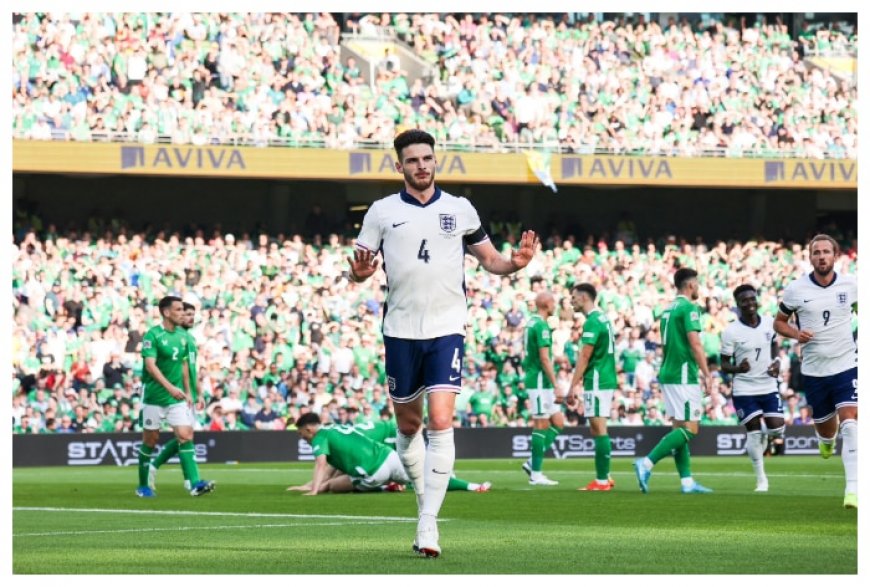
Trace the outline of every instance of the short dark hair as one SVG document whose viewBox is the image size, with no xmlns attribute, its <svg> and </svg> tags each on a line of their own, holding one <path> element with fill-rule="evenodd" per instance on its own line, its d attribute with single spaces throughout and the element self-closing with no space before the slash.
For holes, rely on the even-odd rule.
<svg viewBox="0 0 870 587">
<path fill-rule="evenodd" d="M 435 140 L 433 136 L 426 132 L 419 129 L 408 129 L 397 136 L 394 140 L 394 146 L 399 162 L 402 162 L 402 150 L 408 146 L 415 144 L 428 144 L 434 151 L 435 145 Z"/>
<path fill-rule="evenodd" d="M 301 428 L 310 425 L 321 425 L 321 420 L 319 415 L 313 412 L 309 412 L 302 415 L 296 420 L 296 427 Z"/>
<path fill-rule="evenodd" d="M 187 302 L 183 302 L 183 308 L 185 311 L 190 310 L 196 310 L 195 306 L 191 303 Z"/>
<path fill-rule="evenodd" d="M 747 284 L 743 284 L 736 287 L 733 291 L 733 296 L 736 302 L 739 295 L 745 292 L 750 291 L 756 294 L 756 290 L 753 285 Z"/>
<path fill-rule="evenodd" d="M 587 294 L 591 299 L 594 302 L 597 296 L 597 292 L 594 286 L 591 283 L 586 282 L 575 285 L 573 289 L 575 292 Z"/>
<path fill-rule="evenodd" d="M 812 252 L 812 248 L 815 243 L 821 241 L 828 241 L 832 244 L 833 250 L 835 255 L 839 254 L 839 244 L 832 236 L 825 234 L 818 234 L 812 238 L 809 245 L 810 254 Z"/>
<path fill-rule="evenodd" d="M 675 272 L 674 277 L 674 283 L 675 287 L 679 290 L 683 289 L 684 286 L 687 281 L 697 278 L 698 272 L 690 268 L 681 268 Z"/>
<path fill-rule="evenodd" d="M 178 302 L 182 302 L 181 298 L 174 296 L 165 296 L 159 301 L 158 306 L 161 316 L 162 316 L 165 310 L 171 307 L 173 303 Z"/>
</svg>

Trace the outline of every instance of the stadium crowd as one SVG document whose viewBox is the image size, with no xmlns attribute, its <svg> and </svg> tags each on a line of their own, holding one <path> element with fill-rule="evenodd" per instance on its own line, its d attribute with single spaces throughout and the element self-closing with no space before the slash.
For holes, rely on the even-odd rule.
<svg viewBox="0 0 870 587">
<path fill-rule="evenodd" d="M 154 13 L 31 13 L 13 15 L 13 136 L 30 139 L 169 141 L 182 144 L 237 143 L 258 145 L 281 144 L 351 148 L 360 144 L 388 144 L 403 127 L 421 125 L 453 148 L 501 149 L 517 143 L 580 153 L 597 151 L 691 156 L 712 153 L 730 156 L 783 154 L 800 157 L 857 157 L 857 86 L 821 68 L 808 67 L 803 57 L 807 50 L 847 54 L 857 48 L 857 34 L 845 35 L 835 28 L 801 32 L 794 41 L 783 23 L 744 24 L 709 21 L 694 26 L 673 19 L 664 26 L 642 19 L 597 22 L 594 17 L 572 23 L 543 16 L 416 14 L 364 15 L 339 25 L 329 13 L 312 14 Z M 361 33 L 387 29 L 435 69 L 433 80 L 411 79 L 397 54 L 386 54 L 369 84 L 354 57 L 340 59 L 341 34 L 350 30 Z"/>
<path fill-rule="evenodd" d="M 336 421 L 368 421 L 391 416 L 386 389 L 380 328 L 385 282 L 380 270 L 372 282 L 357 286 L 346 278 L 351 241 L 338 236 L 263 235 L 136 233 L 120 226 L 62 232 L 35 218 L 20 220 L 13 246 L 12 414 L 15 433 L 136 431 L 142 382 L 141 340 L 145 331 L 158 322 L 157 301 L 164 295 L 179 295 L 199 309 L 193 332 L 199 344 L 199 384 L 208 409 L 198 414 L 198 430 L 282 429 L 309 410 Z M 522 333 L 537 291 L 549 289 L 560 303 L 552 319 L 554 360 L 559 381 L 565 387 L 572 374 L 583 317 L 570 307 L 570 286 L 588 280 L 600 290 L 599 304 L 615 326 L 619 384 L 610 421 L 615 425 L 664 425 L 662 396 L 656 377 L 661 356 L 658 317 L 674 295 L 671 277 L 677 267 L 686 266 L 699 270 L 704 347 L 711 362 L 718 361 L 721 331 L 735 316 L 731 293 L 736 284 L 751 283 L 759 287 L 759 312 L 774 314 L 782 286 L 810 267 L 802 244 L 764 241 L 702 243 L 669 236 L 658 242 L 640 242 L 627 221 L 609 237 L 576 239 L 552 235 L 544 240 L 541 253 L 518 275 L 500 278 L 478 269 L 476 259 L 467 256 L 469 313 L 463 390 L 458 399 L 456 426 L 524 426 L 530 421 L 521 375 Z M 781 388 L 789 424 L 808 422 L 795 348 L 784 345 Z M 736 424 L 728 380 L 717 372 L 717 389 L 708 396 L 703 424 Z M 837 269 L 854 274 L 857 261 L 857 239 L 830 226 L 824 229 L 841 239 L 843 250 Z M 490 234 L 506 247 L 515 239 L 509 225 L 490 225 Z M 569 425 L 583 423 L 582 404 L 565 408 Z"/>
</svg>

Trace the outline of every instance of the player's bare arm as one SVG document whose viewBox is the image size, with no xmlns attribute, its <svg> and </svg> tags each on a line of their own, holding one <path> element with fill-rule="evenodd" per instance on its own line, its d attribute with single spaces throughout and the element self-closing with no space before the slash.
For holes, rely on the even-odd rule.
<svg viewBox="0 0 870 587">
<path fill-rule="evenodd" d="M 739 364 L 735 364 L 731 355 L 720 354 L 720 360 L 721 370 L 725 373 L 730 374 L 747 373 L 751 368 L 749 361 L 745 357 Z"/>
<path fill-rule="evenodd" d="M 780 358 L 778 357 L 779 349 L 777 344 L 775 340 L 771 342 L 771 358 L 772 362 L 767 369 L 767 374 L 773 378 L 779 377 L 780 369 Z"/>
<path fill-rule="evenodd" d="M 796 339 L 801 343 L 806 343 L 813 339 L 813 333 L 806 330 L 800 330 L 790 324 L 788 315 L 781 311 L 779 311 L 773 322 L 774 330 L 780 335 L 792 339 Z"/>
<path fill-rule="evenodd" d="M 182 373 L 184 392 L 184 400 L 190 405 L 192 405 L 192 400 L 190 380 L 190 375 L 189 366 L 186 361 L 182 363 Z"/>
<path fill-rule="evenodd" d="M 512 250 L 510 259 L 506 258 L 498 252 L 489 240 L 469 247 L 470 250 L 488 272 L 498 275 L 506 275 L 517 271 L 527 266 L 534 256 L 538 246 L 539 241 L 538 237 L 534 231 L 528 230 L 523 232 L 518 248 Z"/>
<path fill-rule="evenodd" d="M 712 380 L 707 361 L 700 338 L 699 332 L 695 331 L 689 331 L 687 335 L 692 354 L 703 376 L 702 381 L 707 394 L 711 391 L 712 385 Z"/>
<path fill-rule="evenodd" d="M 328 464 L 326 460 L 326 455 L 321 455 L 316 457 L 315 462 L 315 469 L 310 491 L 309 491 L 303 495 L 310 496 L 317 495 L 322 488 L 322 486 L 327 479 L 327 470 Z"/>
<path fill-rule="evenodd" d="M 302 485 L 294 486 L 288 486 L 286 491 L 300 491 L 304 492 L 311 491 L 313 483 L 313 480 L 309 480 L 309 481 Z M 332 480 L 342 474 L 342 473 L 327 463 L 326 468 L 326 481 Z"/>
<path fill-rule="evenodd" d="M 549 355 L 549 347 L 542 347 L 538 349 L 540 362 L 543 370 L 553 387 L 555 397 L 554 399 L 555 403 L 559 404 L 563 403 L 566 394 L 558 388 L 554 368 Z"/>
<path fill-rule="evenodd" d="M 581 397 L 583 390 L 583 378 L 588 367 L 594 349 L 592 345 L 583 344 L 578 352 L 577 362 L 570 386 L 568 401 L 572 402 Z"/>
</svg>

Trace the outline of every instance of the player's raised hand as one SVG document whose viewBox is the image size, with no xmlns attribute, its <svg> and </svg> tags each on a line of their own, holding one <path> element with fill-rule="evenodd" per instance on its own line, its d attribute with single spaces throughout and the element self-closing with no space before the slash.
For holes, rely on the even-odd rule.
<svg viewBox="0 0 870 587">
<path fill-rule="evenodd" d="M 749 362 L 748 359 L 744 358 L 738 366 L 738 369 L 740 373 L 746 373 L 750 371 L 751 367 Z"/>
<path fill-rule="evenodd" d="M 353 258 L 349 257 L 347 259 L 350 265 L 351 275 L 355 281 L 360 282 L 373 275 L 378 266 L 378 262 L 375 258 L 375 253 L 362 249 L 355 249 Z"/>
<path fill-rule="evenodd" d="M 806 343 L 813 339 L 814 335 L 812 332 L 804 330 L 800 330 L 798 334 L 798 339 L 799 343 Z"/>
<path fill-rule="evenodd" d="M 535 232 L 531 230 L 526 230 L 521 236 L 519 248 L 511 251 L 511 261 L 517 269 L 521 269 L 527 266 L 534 256 L 539 242 L 538 237 Z"/>
</svg>

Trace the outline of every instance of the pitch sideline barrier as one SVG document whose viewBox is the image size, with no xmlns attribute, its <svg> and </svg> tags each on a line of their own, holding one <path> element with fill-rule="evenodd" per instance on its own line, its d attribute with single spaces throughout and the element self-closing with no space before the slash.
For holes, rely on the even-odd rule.
<svg viewBox="0 0 870 587">
<path fill-rule="evenodd" d="M 13 435 L 13 467 L 104 465 L 123 466 L 136 465 L 141 434 L 132 433 L 95 433 L 91 434 L 43 434 Z M 241 463 L 309 461 L 313 459 L 310 448 L 295 431 L 247 431 L 243 432 L 197 432 L 195 437 L 196 457 L 199 463 Z M 531 453 L 530 428 L 461 428 L 455 430 L 456 454 L 458 459 L 506 458 L 526 459 Z M 735 455 L 745 454 L 746 432 L 742 427 L 701 426 L 699 435 L 691 443 L 691 453 L 698 456 Z M 612 426 L 610 430 L 613 457 L 634 457 L 646 454 L 671 428 L 662 426 L 648 427 Z M 591 458 L 594 454 L 594 442 L 588 427 L 565 428 L 555 442 L 553 453 L 556 458 Z M 811 426 L 793 426 L 786 429 L 784 455 L 818 455 L 816 434 Z M 171 438 L 169 433 L 161 433 L 161 443 Z"/>
</svg>

